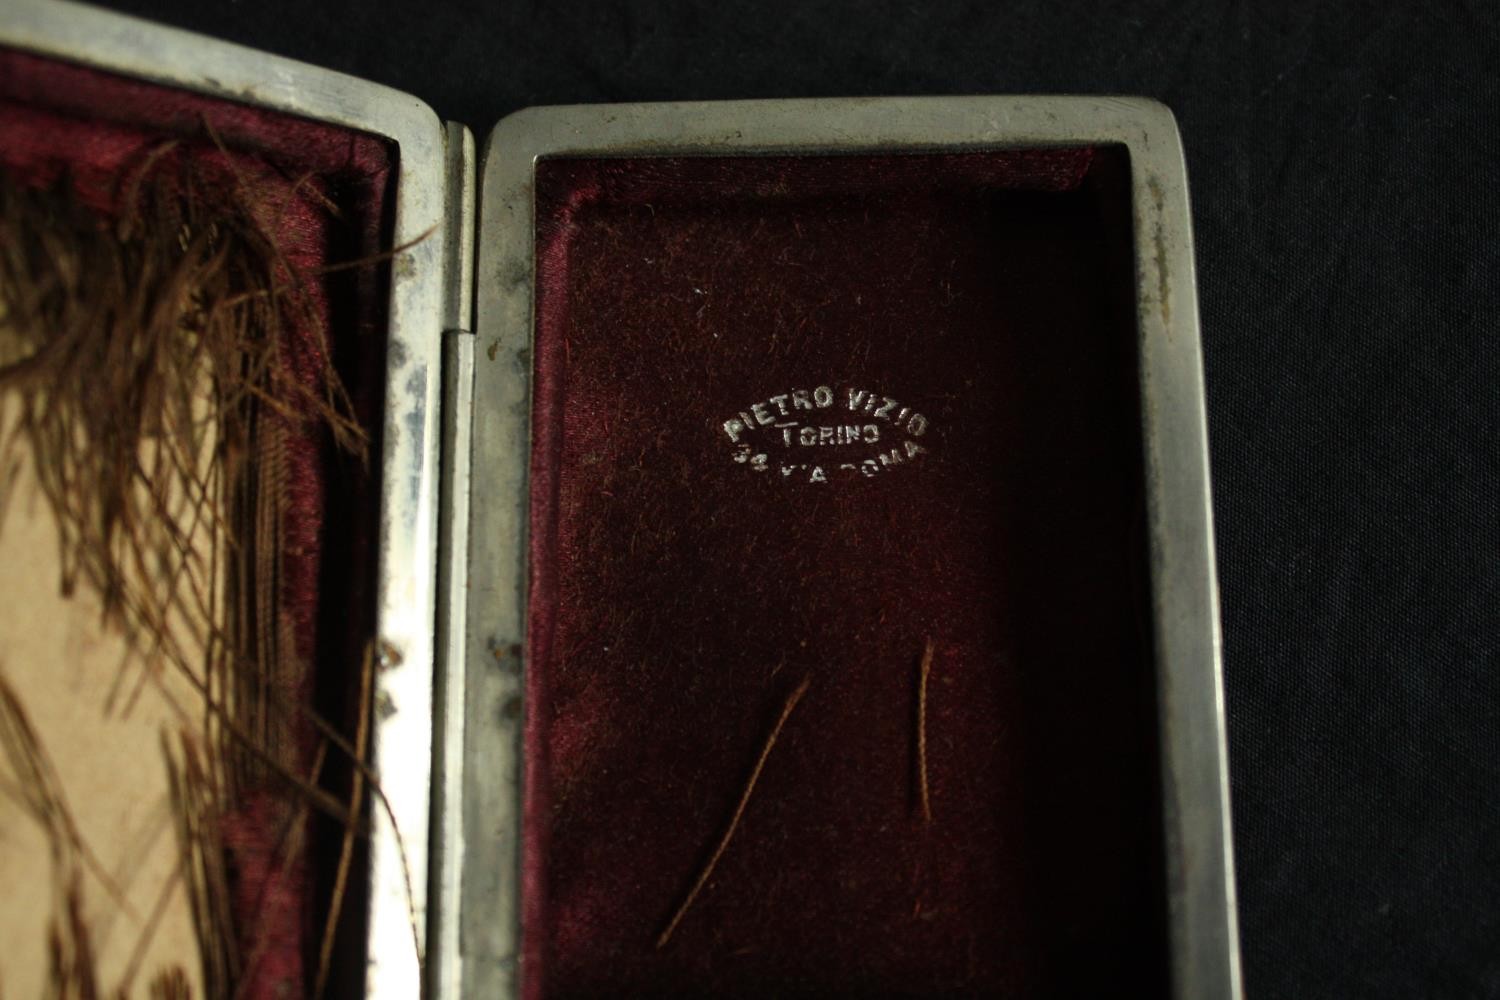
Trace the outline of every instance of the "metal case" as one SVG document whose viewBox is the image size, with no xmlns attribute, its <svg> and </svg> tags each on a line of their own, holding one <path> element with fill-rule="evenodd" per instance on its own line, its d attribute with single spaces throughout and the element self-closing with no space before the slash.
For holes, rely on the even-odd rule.
<svg viewBox="0 0 1500 1000">
<path fill-rule="evenodd" d="M 0 20 L 0 44 L 386 137 L 399 148 L 394 242 L 406 248 L 392 271 L 383 441 L 378 600 L 379 671 L 372 751 L 388 810 L 374 809 L 366 996 L 519 997 L 520 716 L 494 711 L 522 692 L 526 607 L 526 530 L 534 260 L 533 177 L 539 159 L 556 156 L 866 153 L 1112 144 L 1126 148 L 1131 167 L 1142 406 L 1158 689 L 1173 995 L 1181 1000 L 1240 996 L 1202 366 L 1185 170 L 1175 122 L 1164 107 L 1148 100 L 1080 97 L 1000 97 L 771 101 L 528 109 L 504 119 L 484 143 L 480 221 L 475 225 L 474 143 L 466 127 L 444 124 L 418 99 L 373 83 L 147 22 L 55 0 L 14 0 Z M 425 938 L 426 981 L 412 939 L 414 925 Z"/>
</svg>

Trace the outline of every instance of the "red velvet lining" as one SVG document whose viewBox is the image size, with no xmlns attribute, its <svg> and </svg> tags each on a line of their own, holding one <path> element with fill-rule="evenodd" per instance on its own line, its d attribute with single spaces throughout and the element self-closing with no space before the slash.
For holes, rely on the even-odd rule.
<svg viewBox="0 0 1500 1000">
<path fill-rule="evenodd" d="M 908 156 L 544 160 L 537 170 L 537 299 L 523 912 L 526 997 L 1148 995 L 1164 991 L 1166 945 L 1144 544 L 1127 171 L 1121 151 L 1079 149 Z M 784 405 L 802 425 L 878 424 L 886 447 L 909 440 L 926 448 L 900 465 L 860 472 L 878 449 L 823 440 L 793 452 L 775 427 L 745 433 L 752 459 L 738 463 L 726 420 L 761 421 L 754 404 L 777 420 Z M 653 945 L 721 835 L 784 699 L 807 676 L 812 686 L 786 725 L 715 874 L 664 948 Z M 935 646 L 926 710 L 932 824 L 916 808 L 917 665 L 928 636 Z M 850 388 L 892 397 L 929 421 L 920 437 L 846 408 Z M 797 411 L 793 390 L 831 389 L 833 406 Z M 794 453 L 802 470 L 783 477 L 778 465 Z M 827 483 L 811 482 L 808 465 L 826 466 Z"/>
<path fill-rule="evenodd" d="M 305 277 L 308 302 L 328 329 L 332 350 L 366 429 L 378 430 L 381 398 L 385 278 L 377 266 L 319 276 L 322 267 L 376 253 L 385 239 L 396 156 L 385 142 L 366 135 L 0 48 L 0 167 L 22 182 L 44 187 L 67 181 L 83 201 L 107 215 L 116 211 L 131 176 L 170 139 L 179 142 L 166 156 L 191 160 L 199 176 L 242 189 L 254 200 L 287 262 Z M 333 719 L 349 721 L 360 649 L 372 633 L 371 602 L 378 479 L 345 457 L 336 456 L 322 434 L 296 427 L 288 448 L 291 507 L 283 526 L 283 612 L 290 622 L 303 672 L 280 693 L 291 702 L 314 705 Z M 284 792 L 269 789 L 225 822 L 237 872 L 235 905 L 246 934 L 243 952 L 259 956 L 240 994 L 248 998 L 301 996 L 310 967 L 304 961 L 323 925 L 313 902 L 332 875 L 309 862 L 316 849 L 282 869 L 274 863 L 285 828 Z M 297 377 L 312 385 L 325 348 L 309 328 L 292 331 L 288 357 Z M 314 732 L 303 721 L 303 770 L 310 766 Z M 332 523 L 324 516 L 331 505 L 341 510 Z M 343 941 L 359 939 L 358 926 Z M 344 911 L 359 914 L 357 900 Z"/>
</svg>

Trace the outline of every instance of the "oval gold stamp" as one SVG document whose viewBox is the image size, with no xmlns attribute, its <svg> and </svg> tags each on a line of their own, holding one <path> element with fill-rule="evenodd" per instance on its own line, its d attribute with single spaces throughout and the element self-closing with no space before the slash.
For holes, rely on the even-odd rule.
<svg viewBox="0 0 1500 1000">
<path fill-rule="evenodd" d="M 841 476 L 879 477 L 917 463 L 928 448 L 918 441 L 929 431 L 929 419 L 898 399 L 861 387 L 820 385 L 810 389 L 798 388 L 751 403 L 721 424 L 731 446 L 733 461 L 761 473 L 775 473 L 788 481 L 827 483 Z"/>
</svg>

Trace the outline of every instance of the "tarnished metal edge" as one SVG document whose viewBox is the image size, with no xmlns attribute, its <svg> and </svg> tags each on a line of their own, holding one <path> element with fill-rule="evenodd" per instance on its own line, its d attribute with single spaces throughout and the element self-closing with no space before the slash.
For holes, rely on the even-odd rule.
<svg viewBox="0 0 1500 1000">
<path fill-rule="evenodd" d="M 1159 667 L 1158 706 L 1163 745 L 1163 786 L 1175 997 L 1241 997 L 1242 989 L 1232 846 L 1219 606 L 1213 532 L 1206 411 L 1194 257 L 1185 163 L 1176 123 L 1167 108 L 1157 105 L 1156 120 L 1131 150 L 1136 237 L 1138 318 L 1155 638 Z"/>
<path fill-rule="evenodd" d="M 532 225 L 528 178 L 525 202 L 503 201 L 485 181 L 501 163 L 499 139 L 492 132 L 481 153 L 475 280 L 475 413 L 472 444 L 476 470 L 469 548 L 469 611 L 465 650 L 469 666 L 464 774 L 474 776 L 467 784 L 463 820 L 468 846 L 462 864 L 462 906 L 466 926 L 459 997 L 514 998 L 519 990 L 521 728 L 524 716 L 522 683 L 530 433 L 530 254 Z M 498 315 L 496 274 L 507 267 L 511 286 L 505 298 L 508 322 Z M 480 338 L 477 323 L 487 314 L 490 336 Z"/>
<path fill-rule="evenodd" d="M 1145 99 L 1100 97 L 970 97 L 809 100 L 531 108 L 508 117 L 488 136 L 481 168 L 481 210 L 477 281 L 475 403 L 474 456 L 484 475 L 484 502 L 474 506 L 470 553 L 470 743 L 466 768 L 485 777 L 483 795 L 471 791 L 465 818 L 470 847 L 464 861 L 466 942 L 463 997 L 515 997 L 519 990 L 521 779 L 521 698 L 526 590 L 526 524 L 533 311 L 534 166 L 541 157 L 877 152 L 1122 144 L 1131 158 L 1145 448 L 1164 794 L 1173 995 L 1180 1000 L 1238 1000 L 1241 994 L 1231 852 L 1217 598 L 1214 568 L 1202 371 L 1185 172 L 1175 123 L 1166 107 Z"/>
<path fill-rule="evenodd" d="M 451 288 L 443 347 L 442 469 L 440 498 L 437 642 L 438 661 L 435 679 L 432 858 L 429 880 L 428 969 L 429 997 L 455 997 L 460 989 L 462 940 L 461 867 L 464 849 L 463 821 L 466 670 L 464 647 L 466 624 L 471 429 L 474 338 L 471 333 L 475 195 L 475 143 L 467 127 L 451 122 L 447 127 L 449 166 L 449 235 Z"/>
<path fill-rule="evenodd" d="M 442 125 L 429 107 L 415 97 L 360 79 L 138 19 L 59 0 L 10 0 L 0 21 L 0 44 L 208 95 L 336 124 L 389 139 L 400 149 L 394 228 L 394 245 L 413 244 L 392 263 L 383 451 L 377 597 L 378 662 L 371 758 L 380 780 L 381 796 L 372 810 L 369 923 L 366 996 L 408 1000 L 421 992 L 421 939 L 425 922 L 432 712 L 435 524 L 437 494 L 440 340 L 446 267 L 445 161 Z"/>
</svg>

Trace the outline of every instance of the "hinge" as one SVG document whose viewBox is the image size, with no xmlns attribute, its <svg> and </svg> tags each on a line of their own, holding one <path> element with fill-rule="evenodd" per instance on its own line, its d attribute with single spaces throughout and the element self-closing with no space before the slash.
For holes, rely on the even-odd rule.
<svg viewBox="0 0 1500 1000">
<path fill-rule="evenodd" d="M 470 471 L 474 365 L 472 328 L 476 157 L 472 133 L 462 124 L 446 124 L 448 165 L 445 251 L 448 280 L 444 304 L 442 350 L 441 466 L 438 523 L 438 582 L 434 692 L 433 799 L 428 904 L 426 995 L 432 998 L 457 998 L 461 987 L 461 883 L 464 852 L 463 801 L 466 677 L 465 657 Z"/>
<path fill-rule="evenodd" d="M 445 254 L 447 258 L 448 290 L 444 307 L 443 325 L 445 330 L 472 334 L 474 248 L 476 217 L 476 154 L 473 133 L 461 123 L 449 122 L 445 126 L 448 165 L 446 204 L 447 208 Z"/>
</svg>

